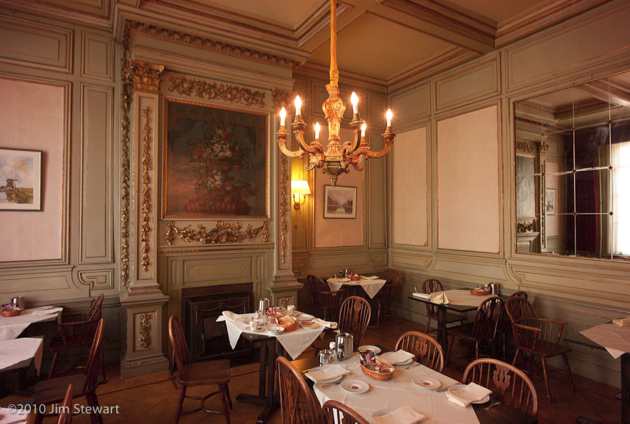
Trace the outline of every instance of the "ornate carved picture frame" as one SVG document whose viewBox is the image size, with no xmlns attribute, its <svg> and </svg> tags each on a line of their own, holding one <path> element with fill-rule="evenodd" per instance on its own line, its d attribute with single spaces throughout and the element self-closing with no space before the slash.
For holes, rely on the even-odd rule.
<svg viewBox="0 0 630 424">
<path fill-rule="evenodd" d="M 165 123 L 163 202 L 163 218 L 228 218 L 232 217 L 269 218 L 269 114 L 209 105 L 176 99 L 168 98 L 164 102 Z"/>
<path fill-rule="evenodd" d="M 356 219 L 357 213 L 357 187 L 350 187 L 326 185 L 324 187 L 324 218 L 331 219 Z"/>
<path fill-rule="evenodd" d="M 0 210 L 7 211 L 42 211 L 42 151 L 36 150 L 13 149 L 9 148 L 0 148 Z"/>
</svg>

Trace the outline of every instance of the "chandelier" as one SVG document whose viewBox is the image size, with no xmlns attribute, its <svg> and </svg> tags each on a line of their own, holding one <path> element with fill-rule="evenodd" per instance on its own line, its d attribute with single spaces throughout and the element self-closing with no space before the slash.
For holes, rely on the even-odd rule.
<svg viewBox="0 0 630 424">
<path fill-rule="evenodd" d="M 315 139 L 309 144 L 305 143 L 304 136 L 307 125 L 303 120 L 301 114 L 301 100 L 298 95 L 295 100 L 295 119 L 291 125 L 293 131 L 300 145 L 297 151 L 288 150 L 286 146 L 288 135 L 285 124 L 287 114 L 284 106 L 280 112 L 280 128 L 276 135 L 281 152 L 285 155 L 292 158 L 301 158 L 307 153 L 310 162 L 304 167 L 308 170 L 319 168 L 329 175 L 332 186 L 334 187 L 340 174 L 350 172 L 350 164 L 356 171 L 363 171 L 366 159 L 384 157 L 391 149 L 395 136 L 391 128 L 392 113 L 389 109 L 386 114 L 387 124 L 385 132 L 382 136 L 385 143 L 384 149 L 378 152 L 372 152 L 365 138 L 366 124 L 361 118 L 358 109 L 358 98 L 356 93 L 352 93 L 351 100 L 353 107 L 353 116 L 350 126 L 354 133 L 354 140 L 340 143 L 340 126 L 346 107 L 344 103 L 339 96 L 337 57 L 336 46 L 337 38 L 336 29 L 337 9 L 336 0 L 331 0 L 331 39 L 330 84 L 326 86 L 329 96 L 322 106 L 329 127 L 328 142 L 325 151 L 319 139 L 320 123 L 315 124 Z"/>
</svg>

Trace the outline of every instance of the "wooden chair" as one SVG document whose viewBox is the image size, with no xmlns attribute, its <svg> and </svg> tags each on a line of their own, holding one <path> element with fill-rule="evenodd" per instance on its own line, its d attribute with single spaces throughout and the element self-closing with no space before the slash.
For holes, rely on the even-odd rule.
<svg viewBox="0 0 630 424">
<path fill-rule="evenodd" d="M 71 424 L 73 415 L 73 402 L 72 402 L 74 391 L 73 386 L 71 383 L 68 387 L 62 406 L 61 411 L 58 418 L 57 424 Z"/>
<path fill-rule="evenodd" d="M 517 349 L 513 361 L 514 366 L 521 350 L 530 354 L 530 371 L 534 355 L 541 358 L 547 397 L 550 403 L 552 402 L 549 385 L 548 372 L 546 365 L 546 358 L 561 355 L 565 366 L 565 371 L 568 376 L 573 392 L 576 391 L 566 354 L 572 349 L 559 344 L 563 330 L 567 323 L 549 319 L 538 318 L 533 306 L 523 297 L 508 298 L 506 310 L 512 322 L 514 342 Z"/>
<path fill-rule="evenodd" d="M 491 390 L 493 400 L 500 401 L 535 418 L 537 417 L 538 407 L 537 393 L 530 379 L 522 371 L 511 365 L 495 359 L 484 358 L 475 360 L 468 365 L 463 376 L 463 382 L 467 384 L 473 382 Z"/>
<path fill-rule="evenodd" d="M 429 294 L 431 293 L 444 291 L 443 287 L 440 281 L 436 279 L 427 279 L 422 284 L 422 293 Z M 438 321 L 438 306 L 426 303 L 427 321 L 425 331 L 425 333 L 429 333 L 431 319 L 432 320 Z M 463 323 L 466 318 L 464 315 L 446 312 L 446 320 L 447 324 L 457 322 Z"/>
<path fill-rule="evenodd" d="M 42 381 L 36 384 L 32 397 L 35 405 L 46 405 L 57 404 L 64 401 L 67 394 L 67 389 L 70 384 L 75 388 L 80 388 L 79 392 L 73 392 L 73 398 L 86 397 L 88 405 L 94 408 L 98 408 L 99 404 L 97 399 L 96 390 L 99 385 L 98 377 L 100 352 L 103 347 L 102 345 L 104 325 L 104 320 L 100 319 L 96 328 L 94 340 L 90 348 L 88 363 L 84 374 L 78 374 L 54 378 Z M 93 412 L 90 417 L 92 423 L 103 423 L 101 413 L 96 409 L 97 412 Z M 42 423 L 44 416 L 37 407 L 36 423 Z"/>
<path fill-rule="evenodd" d="M 365 419 L 355 411 L 341 402 L 333 400 L 327 400 L 322 407 L 324 414 L 325 422 L 328 424 L 370 424 L 368 420 Z"/>
<path fill-rule="evenodd" d="M 415 331 L 410 331 L 403 334 L 396 343 L 395 350 L 402 349 L 416 356 L 416 361 L 432 369 L 441 373 L 443 371 L 444 363 L 444 356 L 443 351 L 439 343 L 429 336 L 423 333 Z"/>
<path fill-rule="evenodd" d="M 59 335 L 51 340 L 49 350 L 54 353 L 52 362 L 48 374 L 48 379 L 55 376 L 54 369 L 58 358 L 59 352 L 84 347 L 88 347 L 92 344 L 98 323 L 101 318 L 101 309 L 104 296 L 102 293 L 98 298 L 93 301 L 88 313 L 70 313 L 62 314 L 61 324 L 57 324 Z M 104 383 L 106 380 L 104 361 L 104 349 L 102 349 L 100 355 L 102 373 Z M 78 369 L 75 363 L 70 370 Z"/>
<path fill-rule="evenodd" d="M 192 362 L 181 324 L 178 318 L 174 315 L 169 318 L 169 336 L 177 370 L 175 382 L 181 386 L 180 391 L 178 407 L 176 414 L 175 423 L 184 415 L 202 410 L 207 413 L 225 415 L 226 424 L 230 423 L 229 411 L 232 407 L 228 384 L 230 380 L 230 360 L 221 360 L 205 362 Z M 194 386 L 204 386 L 206 385 L 218 385 L 218 390 L 203 397 L 186 395 L 187 388 Z M 222 405 L 222 412 L 209 410 L 204 405 L 206 400 L 215 394 L 220 394 Z M 183 403 L 185 398 L 199 400 L 201 405 L 197 408 L 183 413 Z"/>
<path fill-rule="evenodd" d="M 516 291 L 510 295 L 510 299 L 512 297 L 522 297 L 526 299 L 528 299 L 528 294 L 524 291 Z"/>
<path fill-rule="evenodd" d="M 362 343 L 371 318 L 371 308 L 368 302 L 363 298 L 355 296 L 350 296 L 342 304 L 340 309 L 338 326 L 341 333 L 349 333 L 353 335 L 353 341 L 354 349 L 358 348 Z"/>
<path fill-rule="evenodd" d="M 492 296 L 481 303 L 477 310 L 474 323 L 471 323 L 448 329 L 448 334 L 453 337 L 449 345 L 446 357 L 447 365 L 450 355 L 455 337 L 459 337 L 463 339 L 475 342 L 475 359 L 479 359 L 479 346 L 480 342 L 485 341 L 492 342 L 495 336 L 499 319 L 502 313 L 503 306 L 503 302 L 498 296 Z"/>
<path fill-rule="evenodd" d="M 381 312 L 383 304 L 389 304 L 391 312 L 398 323 L 398 318 L 396 313 L 395 298 L 396 287 L 400 279 L 400 273 L 395 269 L 390 268 L 381 272 L 379 278 L 387 281 L 383 287 L 382 287 L 372 300 L 378 304 L 376 327 L 379 326 L 380 322 Z"/>
<path fill-rule="evenodd" d="M 283 357 L 278 357 L 276 361 L 276 369 L 278 380 L 280 397 L 282 424 L 324 424 L 324 415 L 321 409 L 313 391 L 309 388 L 300 372 L 291 364 L 289 360 Z"/>
<path fill-rule="evenodd" d="M 338 311 L 340 308 L 347 294 L 346 288 L 334 291 L 331 290 L 327 283 L 320 278 L 314 275 L 307 275 L 307 282 L 311 295 L 312 302 L 314 307 L 323 310 L 323 319 L 328 321 L 328 311 Z"/>
</svg>

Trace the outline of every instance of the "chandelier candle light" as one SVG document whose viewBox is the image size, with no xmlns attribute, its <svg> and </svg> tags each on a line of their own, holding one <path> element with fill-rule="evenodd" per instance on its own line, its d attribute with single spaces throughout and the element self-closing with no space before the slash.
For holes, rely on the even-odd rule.
<svg viewBox="0 0 630 424">
<path fill-rule="evenodd" d="M 281 152 L 285 155 L 292 158 L 301 158 L 307 153 L 309 157 L 309 164 L 304 167 L 308 170 L 319 168 L 329 175 L 332 186 L 336 186 L 338 176 L 342 173 L 350 173 L 350 164 L 358 171 L 363 171 L 366 159 L 384 157 L 391 149 L 395 136 L 392 130 L 392 113 L 389 109 L 386 114 L 387 124 L 385 132 L 382 136 L 385 143 L 384 150 L 377 152 L 372 152 L 365 138 L 366 124 L 360 117 L 358 109 L 358 98 L 356 93 L 352 92 L 351 101 L 353 108 L 353 118 L 349 125 L 354 132 L 354 140 L 340 144 L 340 126 L 346 107 L 344 103 L 339 96 L 339 89 L 338 85 L 339 73 L 337 65 L 336 44 L 337 39 L 336 28 L 337 7 L 336 0 L 331 0 L 331 47 L 330 84 L 326 86 L 329 96 L 322 106 L 329 127 L 328 144 L 325 151 L 319 140 L 320 127 L 319 123 L 315 123 L 315 139 L 308 145 L 304 139 L 304 133 L 307 127 L 301 116 L 301 100 L 298 95 L 295 100 L 296 117 L 291 127 L 300 144 L 297 151 L 288 150 L 286 146 L 288 135 L 285 125 L 287 112 L 284 107 L 280 112 L 280 128 L 277 134 L 277 139 Z"/>
</svg>

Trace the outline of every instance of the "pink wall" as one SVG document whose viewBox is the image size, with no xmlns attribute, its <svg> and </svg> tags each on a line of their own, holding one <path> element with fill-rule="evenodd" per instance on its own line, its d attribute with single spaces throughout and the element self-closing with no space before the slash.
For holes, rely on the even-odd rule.
<svg viewBox="0 0 630 424">
<path fill-rule="evenodd" d="M 450 249 L 481 252 L 498 253 L 500 249 L 500 229 L 499 202 L 501 182 L 499 165 L 498 114 L 497 105 L 439 121 L 437 127 L 437 149 L 438 247 L 442 249 Z"/>
<path fill-rule="evenodd" d="M 337 186 L 346 186 L 357 187 L 357 215 L 356 219 L 323 219 L 324 207 L 324 185 L 331 185 L 328 173 L 324 175 L 320 169 L 315 169 L 315 190 L 313 196 L 315 203 L 315 248 L 330 247 L 353 246 L 362 246 L 364 243 L 364 189 L 363 180 L 364 172 L 360 172 L 353 169 L 349 174 L 343 174 L 338 178 Z M 351 140 L 353 135 L 353 131 L 341 129 L 341 136 L 342 143 Z M 327 140 L 328 134 L 327 128 L 323 128 L 320 135 L 320 140 Z"/>
<path fill-rule="evenodd" d="M 63 193 L 64 134 L 65 94 L 63 87 L 4 79 L 0 78 L 0 134 L 0 147 L 43 151 L 42 178 L 42 211 L 0 211 L 0 222 L 2 222 L 2 243 L 0 247 L 0 262 L 58 259 L 62 259 Z"/>
</svg>

